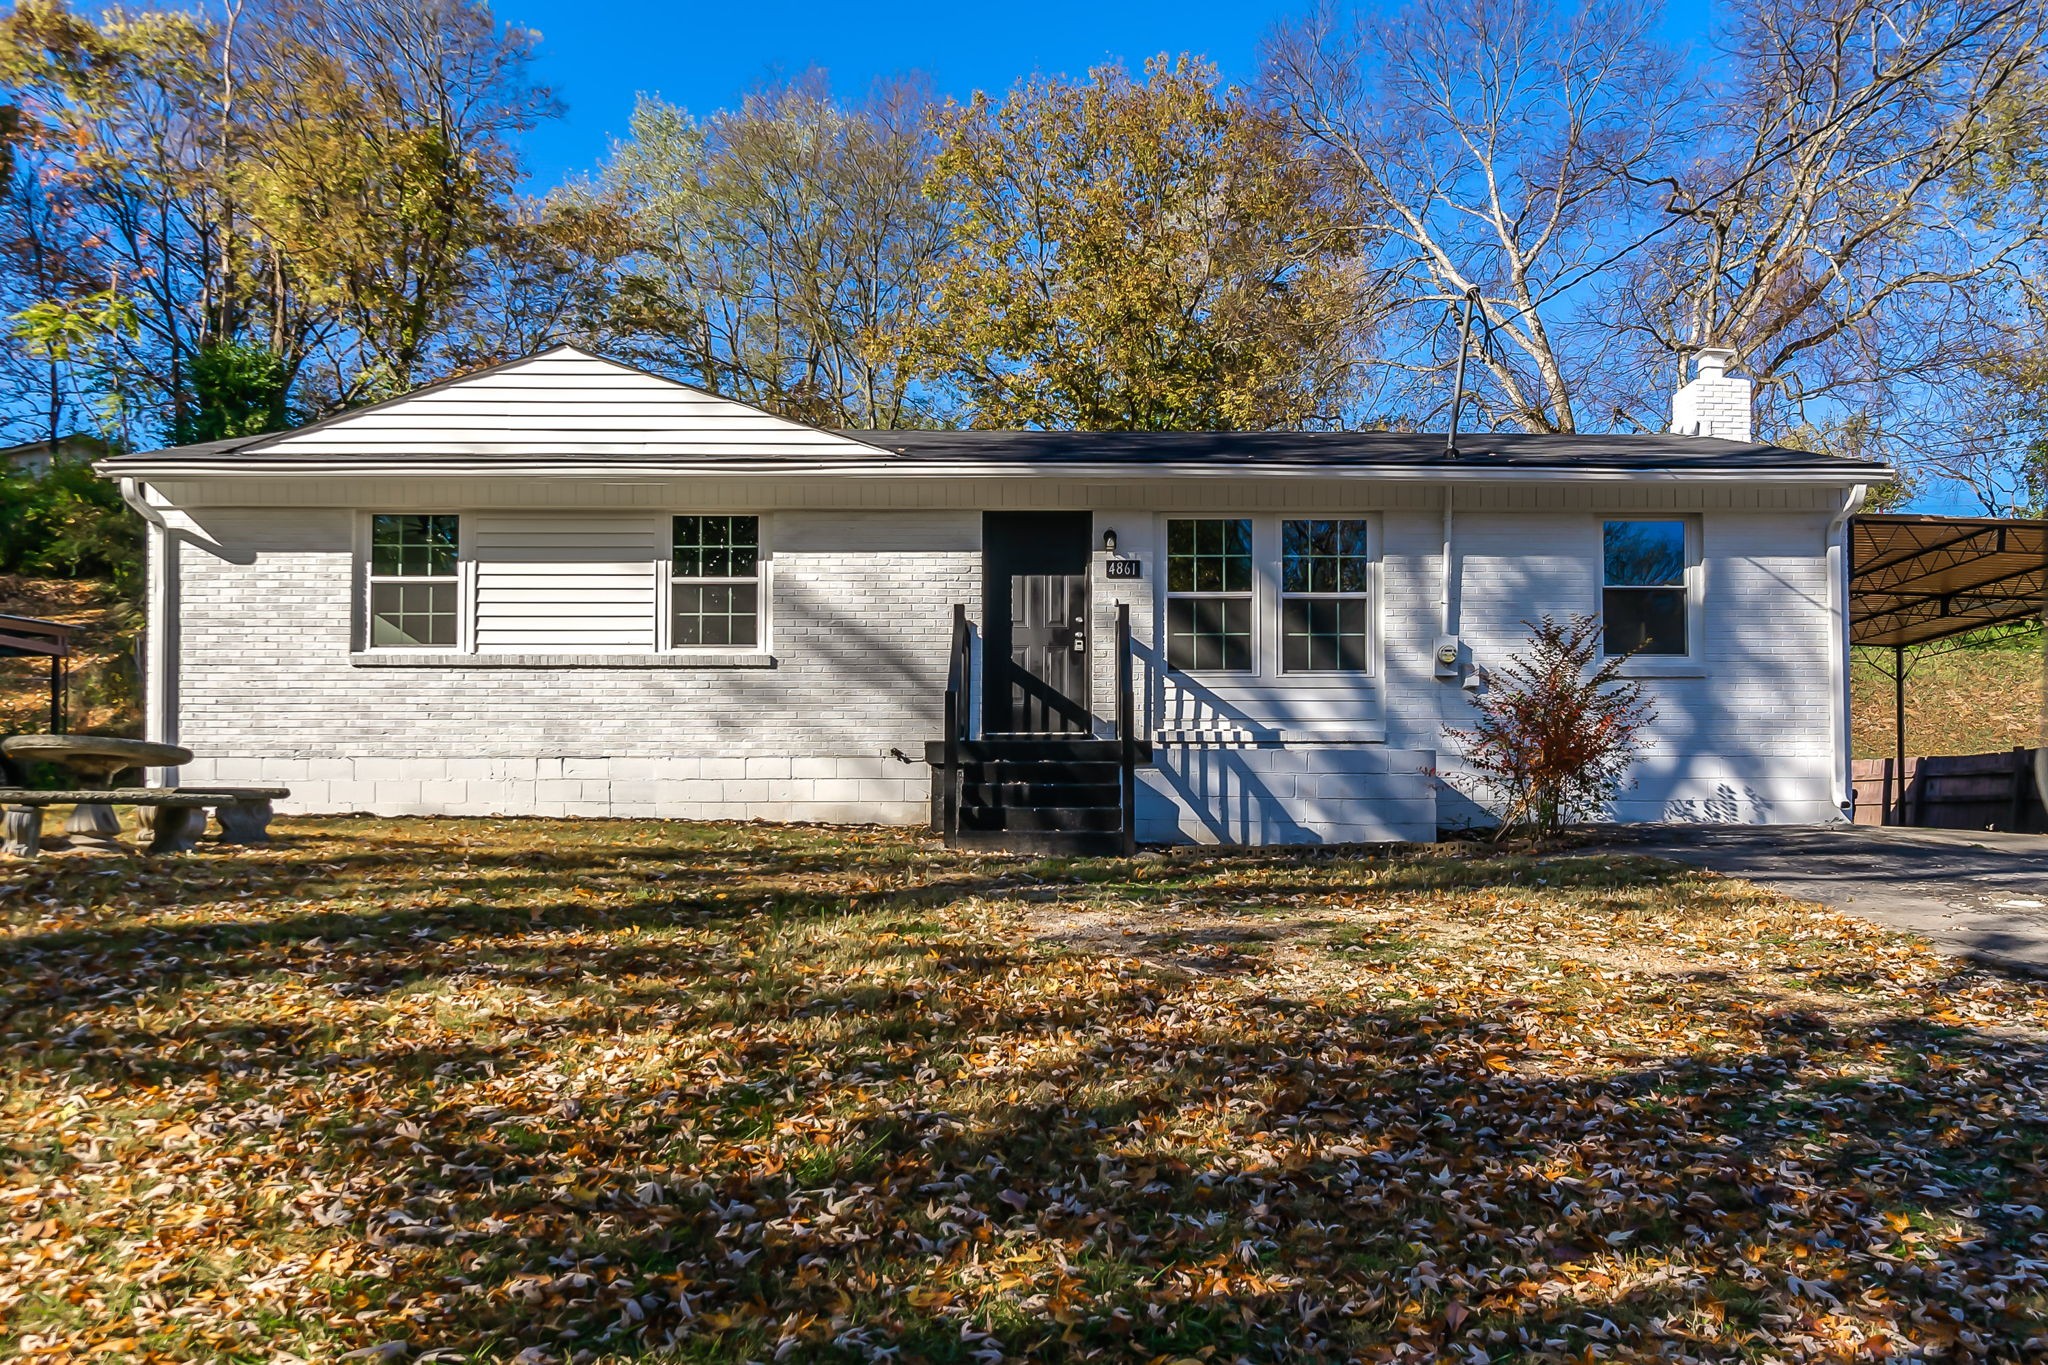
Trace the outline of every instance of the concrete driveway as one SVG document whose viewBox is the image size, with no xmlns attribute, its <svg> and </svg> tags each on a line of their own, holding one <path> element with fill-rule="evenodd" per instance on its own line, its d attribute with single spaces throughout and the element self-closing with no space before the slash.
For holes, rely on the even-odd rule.
<svg viewBox="0 0 2048 1365">
<path fill-rule="evenodd" d="M 1924 936 L 1949 954 L 2048 976 L 2048 836 L 1833 825 L 1825 826 L 1631 826 L 1617 847 L 1700 866 Z"/>
</svg>

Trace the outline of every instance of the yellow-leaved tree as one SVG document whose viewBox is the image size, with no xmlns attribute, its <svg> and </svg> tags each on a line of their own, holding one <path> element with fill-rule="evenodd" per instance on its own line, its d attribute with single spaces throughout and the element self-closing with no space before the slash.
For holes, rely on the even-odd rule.
<svg viewBox="0 0 2048 1365">
<path fill-rule="evenodd" d="M 926 192 L 954 209 L 954 247 L 940 280 L 936 317 L 921 337 L 928 367 L 960 386 L 978 426 L 1110 430 L 1255 429 L 1341 422 L 1372 313 L 1373 291 L 1334 181 L 1276 120 L 1191 57 L 1148 61 L 1141 80 L 1112 65 L 1082 81 L 1033 79 L 998 103 L 981 94 L 940 114 L 941 145 Z"/>
</svg>

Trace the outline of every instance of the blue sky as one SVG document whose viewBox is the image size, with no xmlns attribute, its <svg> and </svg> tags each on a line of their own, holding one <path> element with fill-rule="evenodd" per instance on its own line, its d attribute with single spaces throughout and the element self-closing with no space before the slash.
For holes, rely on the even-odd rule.
<svg viewBox="0 0 2048 1365">
<path fill-rule="evenodd" d="M 1259 41 L 1275 23 L 1306 11 L 1314 0 L 1118 0 L 1003 3 L 776 3 L 772 0 L 731 0 L 718 4 L 612 3 L 596 0 L 494 0 L 499 17 L 536 29 L 542 34 L 538 70 L 569 105 L 566 117 L 529 135 L 525 149 L 538 188 L 593 167 L 625 128 L 636 94 L 657 94 L 698 114 L 729 105 L 766 79 L 822 66 L 842 93 L 859 93 L 878 77 L 915 72 L 927 74 L 942 95 L 964 96 L 976 89 L 1001 91 L 1034 72 L 1076 75 L 1105 61 L 1121 59 L 1133 67 L 1159 51 L 1204 53 L 1233 81 L 1255 75 Z M 1666 31 L 1678 45 L 1697 41 L 1708 23 L 1709 0 L 1678 0 L 1667 6 Z"/>
</svg>

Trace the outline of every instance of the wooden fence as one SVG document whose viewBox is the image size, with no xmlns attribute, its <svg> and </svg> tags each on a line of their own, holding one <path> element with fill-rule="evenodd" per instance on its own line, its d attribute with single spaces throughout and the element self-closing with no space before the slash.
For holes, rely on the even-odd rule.
<svg viewBox="0 0 2048 1365">
<path fill-rule="evenodd" d="M 1852 765 L 1855 796 L 1854 818 L 1857 823 L 2041 833 L 2048 832 L 2048 815 L 2035 779 L 2035 750 L 2016 748 L 2008 752 L 1976 755 L 1907 758 L 1902 780 L 1894 759 L 1858 759 Z"/>
</svg>

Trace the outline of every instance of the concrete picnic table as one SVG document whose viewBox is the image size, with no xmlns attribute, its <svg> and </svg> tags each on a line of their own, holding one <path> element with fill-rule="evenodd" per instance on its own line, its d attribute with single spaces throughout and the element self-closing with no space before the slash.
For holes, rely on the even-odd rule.
<svg viewBox="0 0 2048 1365">
<path fill-rule="evenodd" d="M 0 749 L 9 759 L 55 763 L 78 775 L 80 788 L 94 792 L 111 789 L 117 775 L 132 768 L 178 766 L 193 761 L 193 752 L 181 746 L 110 736 L 41 734 L 13 736 L 0 741 Z M 75 806 L 66 826 L 66 836 L 75 846 L 121 849 L 119 822 L 110 804 L 91 800 Z"/>
</svg>

